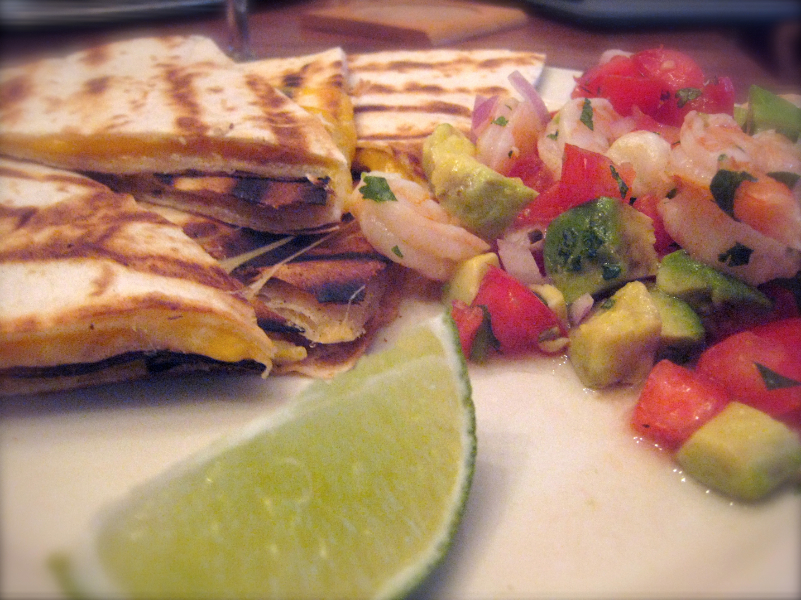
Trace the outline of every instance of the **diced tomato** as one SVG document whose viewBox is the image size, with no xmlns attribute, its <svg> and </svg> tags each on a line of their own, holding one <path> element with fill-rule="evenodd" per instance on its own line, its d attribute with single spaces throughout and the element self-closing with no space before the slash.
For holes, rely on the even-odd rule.
<svg viewBox="0 0 801 600">
<path fill-rule="evenodd" d="M 632 206 L 652 219 L 654 226 L 655 242 L 654 246 L 659 256 L 663 256 L 676 249 L 675 243 L 665 229 L 663 221 L 657 210 L 657 205 L 660 199 L 653 195 L 648 194 L 639 197 L 633 202 Z"/>
<path fill-rule="evenodd" d="M 460 300 L 457 299 L 452 301 L 451 314 L 457 329 L 463 353 L 465 357 L 469 358 L 472 352 L 472 347 L 478 331 L 482 323 L 484 313 L 480 306 L 471 306 Z"/>
<path fill-rule="evenodd" d="M 484 306 L 489 313 L 492 331 L 499 344 L 499 350 L 503 353 L 518 353 L 538 348 L 539 341 L 554 334 L 566 335 L 564 328 L 557 316 L 541 299 L 522 283 L 498 267 L 491 267 L 483 278 L 473 303 L 474 307 Z"/>
<path fill-rule="evenodd" d="M 607 196 L 627 201 L 631 198 L 631 184 L 633 180 L 633 172 L 627 168 L 617 166 L 608 158 L 602 154 L 590 151 L 571 144 L 565 144 L 561 178 L 558 182 L 547 189 L 533 200 L 517 215 L 517 225 L 546 225 L 558 215 L 569 209 L 602 196 Z"/>
<path fill-rule="evenodd" d="M 642 75 L 660 82 L 664 88 L 672 92 L 685 88 L 701 88 L 704 83 L 704 73 L 692 57 L 680 51 L 659 47 L 638 52 L 631 56 L 631 60 Z"/>
<path fill-rule="evenodd" d="M 739 400 L 775 417 L 801 409 L 801 345 L 801 317 L 777 321 L 735 334 L 707 348 L 698 359 L 697 370 L 717 380 Z"/>
<path fill-rule="evenodd" d="M 732 398 L 729 392 L 720 384 L 704 375 L 667 360 L 661 360 L 652 369 L 645 383 L 632 415 L 631 424 L 635 431 L 644 437 L 652 440 L 667 450 L 675 450 L 700 427 L 724 408 Z"/>
<path fill-rule="evenodd" d="M 530 153 L 520 157 L 514 161 L 506 175 L 510 177 L 519 177 L 525 185 L 539 192 L 543 192 L 555 183 L 554 179 L 550 171 L 536 153 Z"/>
<path fill-rule="evenodd" d="M 679 127 L 690 109 L 710 113 L 725 112 L 732 115 L 734 100 L 734 91 L 730 79 L 722 77 L 706 81 L 702 70 L 692 58 L 679 51 L 662 48 L 655 48 L 635 53 L 629 57 L 617 56 L 603 65 L 593 67 L 577 80 L 577 84 L 572 93 L 571 97 L 606 97 L 618 113 L 625 116 L 633 115 L 637 109 L 660 123 Z"/>
</svg>

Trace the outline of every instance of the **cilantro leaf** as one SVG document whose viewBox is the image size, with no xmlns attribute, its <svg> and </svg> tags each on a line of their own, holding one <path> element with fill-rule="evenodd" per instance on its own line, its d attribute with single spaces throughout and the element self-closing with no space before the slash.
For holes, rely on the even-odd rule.
<svg viewBox="0 0 801 600">
<path fill-rule="evenodd" d="M 710 190 L 717 205 L 730 216 L 734 219 L 733 208 L 735 195 L 738 188 L 743 181 L 757 181 L 755 177 L 745 171 L 732 171 L 721 169 L 716 172 L 710 184 Z"/>
<path fill-rule="evenodd" d="M 801 178 L 801 175 L 792 172 L 784 171 L 776 171 L 767 173 L 768 176 L 781 183 L 785 184 L 788 188 L 792 189 Z"/>
<path fill-rule="evenodd" d="M 617 182 L 621 197 L 621 199 L 625 198 L 625 197 L 628 192 L 629 188 L 618 172 L 615 168 L 614 165 L 610 165 L 611 172 L 613 177 Z"/>
<path fill-rule="evenodd" d="M 738 242 L 736 242 L 734 246 L 718 256 L 719 261 L 733 267 L 747 265 L 750 260 L 750 256 L 753 252 L 752 249 Z"/>
<path fill-rule="evenodd" d="M 591 103 L 589 99 L 585 97 L 582 107 L 582 111 L 580 117 L 580 121 L 587 127 L 592 131 L 594 131 L 593 114 L 593 108 Z"/>
<path fill-rule="evenodd" d="M 359 190 L 364 198 L 378 202 L 391 201 L 397 201 L 396 197 L 392 191 L 387 181 L 384 177 L 372 176 L 366 175 L 363 180 L 365 185 L 359 188 Z"/>
<path fill-rule="evenodd" d="M 682 108 L 689 102 L 698 98 L 702 95 L 702 90 L 697 88 L 683 88 L 678 90 L 675 94 L 677 100 L 677 104 L 678 108 Z"/>
<path fill-rule="evenodd" d="M 403 258 L 403 254 L 399 246 L 397 245 L 396 245 L 391 248 L 392 253 L 394 254 L 400 258 Z"/>
<path fill-rule="evenodd" d="M 759 363 L 754 363 L 762 378 L 765 385 L 768 390 L 782 389 L 801 386 L 801 382 L 791 379 L 780 374 Z"/>
<path fill-rule="evenodd" d="M 502 126 L 506 126 L 508 123 L 508 119 L 502 115 L 500 116 L 499 116 L 495 119 L 491 121 L 491 123 L 497 125 Z"/>
</svg>

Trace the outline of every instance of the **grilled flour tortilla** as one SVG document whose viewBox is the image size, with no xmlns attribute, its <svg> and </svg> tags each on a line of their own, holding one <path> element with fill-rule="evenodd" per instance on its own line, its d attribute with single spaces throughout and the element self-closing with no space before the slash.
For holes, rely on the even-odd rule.
<svg viewBox="0 0 801 600">
<path fill-rule="evenodd" d="M 394 171 L 424 179 L 421 163 L 422 142 L 440 123 L 447 122 L 464 133 L 470 132 L 476 96 L 513 95 L 515 91 L 508 76 L 517 69 L 530 83 L 536 81 L 542 72 L 545 58 L 543 54 L 519 51 L 487 49 L 458 50 L 453 49 L 388 51 L 348 55 L 349 80 L 358 142 L 354 164 L 356 170 Z"/>
<path fill-rule="evenodd" d="M 253 308 L 240 293 L 241 285 L 221 268 L 218 262 L 168 220 L 139 206 L 130 195 L 118 194 L 91 179 L 70 172 L 18 161 L 0 158 L 0 394 L 62 389 L 143 376 L 153 372 L 227 366 L 264 372 L 272 367 L 276 347 L 258 325 Z"/>
<path fill-rule="evenodd" d="M 333 125 L 348 107 L 342 83 L 337 89 L 336 73 L 342 82 L 341 51 L 309 59 L 307 71 L 317 76 L 306 87 L 303 72 L 285 88 L 319 111 L 314 115 L 280 91 L 270 82 L 282 82 L 281 74 L 267 63 L 233 63 L 212 41 L 202 37 L 137 38 L 86 50 L 71 55 L 3 69 L 0 75 L 0 152 L 11 157 L 93 174 L 118 191 L 132 192 L 136 197 L 212 216 L 229 223 L 266 231 L 283 232 L 324 228 L 341 220 L 343 199 L 351 188 L 350 161 L 343 153 L 344 138 L 335 140 L 332 132 L 348 129 Z M 330 96 L 324 101 L 323 81 Z"/>
<path fill-rule="evenodd" d="M 185 233 L 199 244 L 241 283 L 257 314 L 259 323 L 281 347 L 286 359 L 275 365 L 274 373 L 298 372 L 317 377 L 328 377 L 349 368 L 365 350 L 378 329 L 396 317 L 403 278 L 401 269 L 372 248 L 353 221 L 346 223 L 336 231 L 313 235 L 283 236 L 239 228 L 205 217 L 154 205 L 146 205 L 183 229 Z"/>
</svg>

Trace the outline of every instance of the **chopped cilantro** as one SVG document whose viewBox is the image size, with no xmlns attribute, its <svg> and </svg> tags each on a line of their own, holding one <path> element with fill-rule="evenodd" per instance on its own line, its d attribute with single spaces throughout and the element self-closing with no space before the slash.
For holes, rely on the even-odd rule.
<svg viewBox="0 0 801 600">
<path fill-rule="evenodd" d="M 398 201 L 391 189 L 387 181 L 384 177 L 370 176 L 368 175 L 363 178 L 364 184 L 359 190 L 364 198 L 378 202 L 391 201 Z"/>
<path fill-rule="evenodd" d="M 763 365 L 758 363 L 754 363 L 762 378 L 765 385 L 768 390 L 772 390 L 788 388 L 801 386 L 801 382 L 784 376 L 775 372 Z"/>
<path fill-rule="evenodd" d="M 621 197 L 621 199 L 625 198 L 625 197 L 628 192 L 629 188 L 628 186 L 619 174 L 615 168 L 614 165 L 610 165 L 611 172 L 613 177 L 617 182 Z"/>
<path fill-rule="evenodd" d="M 602 277 L 604 281 L 612 280 L 620 276 L 622 271 L 621 266 L 617 264 L 606 263 L 602 265 Z"/>
<path fill-rule="evenodd" d="M 400 246 L 394 245 L 391 250 L 394 254 L 400 258 L 403 258 L 403 254 L 399 247 Z"/>
<path fill-rule="evenodd" d="M 752 249 L 738 242 L 736 242 L 734 246 L 718 256 L 719 261 L 733 267 L 747 265 L 750 260 L 750 256 L 753 252 Z"/>
<path fill-rule="evenodd" d="M 587 127 L 592 131 L 594 131 L 593 116 L 593 110 L 592 105 L 589 99 L 586 97 L 583 103 L 582 110 L 580 117 L 580 121 Z"/>
<path fill-rule="evenodd" d="M 557 140 L 558 138 L 558 133 L 559 135 L 558 129 L 557 131 L 551 134 L 548 134 L 546 137 L 550 138 L 548 139 Z"/>
<path fill-rule="evenodd" d="M 497 125 L 502 126 L 506 126 L 508 123 L 508 119 L 502 115 L 491 121 L 491 123 Z"/>
<path fill-rule="evenodd" d="M 677 104 L 678 108 L 682 108 L 689 102 L 698 98 L 702 95 L 702 91 L 697 88 L 682 88 L 677 91 L 675 95 L 677 100 Z"/>
<path fill-rule="evenodd" d="M 475 335 L 470 355 L 471 360 L 478 363 L 484 362 L 489 354 L 491 348 L 496 350 L 500 350 L 500 343 L 493 331 L 491 321 L 491 317 L 488 308 L 484 305 L 479 305 L 483 314 L 482 321 Z"/>
<path fill-rule="evenodd" d="M 788 188 L 792 189 L 801 178 L 801 175 L 792 172 L 782 171 L 778 171 L 776 172 L 771 172 L 767 173 L 768 176 L 786 185 Z"/>
<path fill-rule="evenodd" d="M 730 216 L 734 219 L 733 208 L 736 191 L 743 181 L 756 181 L 755 177 L 744 171 L 732 171 L 721 169 L 716 172 L 710 184 L 710 190 L 717 205 Z"/>
</svg>

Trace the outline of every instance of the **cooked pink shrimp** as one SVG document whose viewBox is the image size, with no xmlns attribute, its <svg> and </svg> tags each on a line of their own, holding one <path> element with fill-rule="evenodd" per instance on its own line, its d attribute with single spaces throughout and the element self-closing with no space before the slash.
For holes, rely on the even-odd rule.
<svg viewBox="0 0 801 600">
<path fill-rule="evenodd" d="M 561 174 L 563 150 L 566 143 L 588 150 L 604 154 L 613 142 L 622 135 L 635 129 L 634 119 L 630 117 L 623 117 L 616 112 L 609 101 L 603 98 L 576 98 L 567 102 L 547 125 L 537 141 L 539 155 L 555 179 L 559 179 Z"/>
<path fill-rule="evenodd" d="M 734 196 L 733 205 L 733 214 L 735 218 L 749 225 L 758 231 L 783 243 L 792 248 L 801 250 L 801 202 L 786 185 L 766 175 L 758 175 L 755 181 L 746 180 L 739 185 Z"/>
<path fill-rule="evenodd" d="M 362 173 L 362 178 L 349 199 L 347 209 L 357 220 L 365 237 L 376 250 L 391 260 L 414 270 L 431 279 L 443 281 L 449 279 L 460 262 L 489 250 L 489 244 L 461 227 L 432 197 L 426 188 L 395 174 L 380 172 Z M 374 177 L 373 183 L 386 184 L 391 192 L 388 199 L 378 201 L 367 198 L 362 190 L 368 177 Z"/>
<path fill-rule="evenodd" d="M 781 171 L 797 173 L 801 172 L 801 147 L 780 134 L 769 130 L 752 136 L 745 133 L 733 118 L 726 114 L 706 114 L 692 111 L 686 116 L 680 131 L 680 142 L 671 153 L 670 172 L 680 180 L 707 188 L 715 174 L 719 169 L 736 170 L 754 169 L 765 173 Z"/>
<path fill-rule="evenodd" d="M 731 217 L 717 205 L 708 191 L 696 186 L 688 186 L 672 198 L 664 198 L 658 205 L 658 212 L 669 235 L 694 258 L 715 268 L 739 278 L 752 285 L 758 285 L 776 278 L 792 278 L 801 268 L 801 252 L 771 237 L 766 236 L 750 226 Z"/>
</svg>

